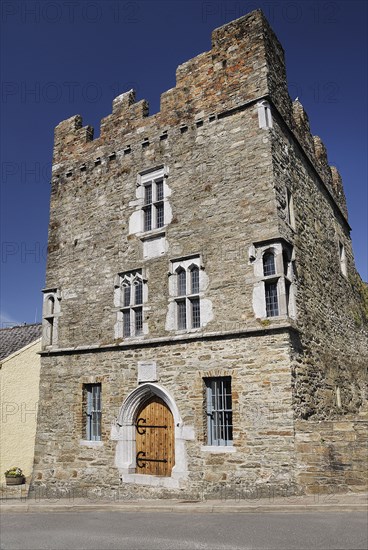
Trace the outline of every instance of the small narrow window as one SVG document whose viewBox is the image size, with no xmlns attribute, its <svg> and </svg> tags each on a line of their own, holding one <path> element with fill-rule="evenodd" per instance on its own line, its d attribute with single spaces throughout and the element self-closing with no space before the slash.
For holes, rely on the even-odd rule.
<svg viewBox="0 0 368 550">
<path fill-rule="evenodd" d="M 191 269 L 191 294 L 198 294 L 199 292 L 199 270 L 196 266 Z"/>
<path fill-rule="evenodd" d="M 134 313 L 135 311 L 135 334 L 137 335 L 141 335 L 143 332 L 143 315 L 142 308 L 135 308 Z"/>
<path fill-rule="evenodd" d="M 57 340 L 57 328 L 59 305 L 59 300 L 56 300 L 57 292 L 54 288 L 52 291 L 43 291 L 45 292 L 43 308 L 43 346 L 47 347 L 55 345 Z"/>
<path fill-rule="evenodd" d="M 286 195 L 287 221 L 290 226 L 294 229 L 295 229 L 295 225 L 294 206 L 294 201 L 293 196 L 290 190 L 288 189 L 287 188 Z"/>
<path fill-rule="evenodd" d="M 101 441 L 101 384 L 84 384 L 84 395 L 85 419 L 85 439 L 91 441 Z"/>
<path fill-rule="evenodd" d="M 192 298 L 191 300 L 190 298 L 191 310 L 191 314 L 192 328 L 199 328 L 200 326 L 200 302 L 199 298 Z"/>
<path fill-rule="evenodd" d="M 180 300 L 178 301 L 177 302 L 177 306 L 178 324 L 178 328 L 179 330 L 183 330 L 187 328 L 186 315 L 186 301 L 184 300 Z"/>
<path fill-rule="evenodd" d="M 123 311 L 123 336 L 125 337 L 129 337 L 131 336 L 130 321 L 130 311 Z"/>
<path fill-rule="evenodd" d="M 231 377 L 218 377 L 216 378 L 209 378 L 205 379 L 206 391 L 206 404 L 207 426 L 207 444 L 214 446 L 229 446 L 233 444 L 232 400 L 231 381 Z"/>
<path fill-rule="evenodd" d="M 266 101 L 262 101 L 258 103 L 257 102 L 258 115 L 259 123 L 259 127 L 265 129 L 274 127 L 273 126 L 272 115 L 270 107 L 270 104 Z"/>
<path fill-rule="evenodd" d="M 289 315 L 290 311 L 290 293 L 291 285 L 290 281 L 286 280 L 285 281 L 285 285 L 286 303 L 286 314 Z"/>
<path fill-rule="evenodd" d="M 141 280 L 137 280 L 134 284 L 135 292 L 135 305 L 141 305 L 143 300 L 143 285 Z"/>
<path fill-rule="evenodd" d="M 348 275 L 347 274 L 346 256 L 345 249 L 344 245 L 340 242 L 339 243 L 339 249 L 340 267 L 341 271 L 344 276 Z"/>
<path fill-rule="evenodd" d="M 271 317 L 278 316 L 279 314 L 278 300 L 277 283 L 275 282 L 266 282 L 265 285 L 266 312 L 267 317 Z"/>
<path fill-rule="evenodd" d="M 263 257 L 263 266 L 264 276 L 268 276 L 276 274 L 275 273 L 275 261 L 274 254 L 270 252 L 266 252 Z"/>
<path fill-rule="evenodd" d="M 130 305 L 130 297 L 131 291 L 130 286 L 130 282 L 126 281 L 123 285 L 123 306 L 125 307 L 129 307 Z"/>
<path fill-rule="evenodd" d="M 184 269 L 180 269 L 177 274 L 178 290 L 177 294 L 179 295 L 177 296 L 185 296 L 186 294 L 186 273 Z"/>
</svg>

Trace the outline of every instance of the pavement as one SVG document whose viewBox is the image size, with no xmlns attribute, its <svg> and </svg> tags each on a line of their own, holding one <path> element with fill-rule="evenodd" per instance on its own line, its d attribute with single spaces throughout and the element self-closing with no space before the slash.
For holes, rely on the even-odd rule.
<svg viewBox="0 0 368 550">
<path fill-rule="evenodd" d="M 46 498 L 26 497 L 16 498 L 3 495 L 0 501 L 0 512 L 5 513 L 28 512 L 32 513 L 47 512 L 96 511 L 147 512 L 223 513 L 229 513 L 284 512 L 288 513 L 321 512 L 368 512 L 368 493 L 347 493 L 337 494 L 319 494 L 299 496 L 277 497 L 272 497 L 256 499 L 227 497 L 217 500 L 192 501 L 188 500 L 128 500 L 124 499 L 106 500 L 94 495 L 86 498 Z"/>
</svg>

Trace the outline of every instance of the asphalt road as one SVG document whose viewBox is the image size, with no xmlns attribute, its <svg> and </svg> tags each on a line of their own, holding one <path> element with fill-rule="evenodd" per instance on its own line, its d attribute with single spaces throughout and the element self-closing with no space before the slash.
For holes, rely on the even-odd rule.
<svg viewBox="0 0 368 550">
<path fill-rule="evenodd" d="M 266 550 L 312 550 L 316 549 L 331 550 L 350 550 L 366 549 L 368 541 L 366 514 L 360 512 L 291 514 L 283 513 L 226 513 L 222 514 L 206 513 L 201 514 L 146 512 L 139 513 L 110 511 L 103 512 L 90 511 L 86 512 L 22 513 L 3 513 L 1 519 L 1 550 L 169 550 Z"/>
</svg>

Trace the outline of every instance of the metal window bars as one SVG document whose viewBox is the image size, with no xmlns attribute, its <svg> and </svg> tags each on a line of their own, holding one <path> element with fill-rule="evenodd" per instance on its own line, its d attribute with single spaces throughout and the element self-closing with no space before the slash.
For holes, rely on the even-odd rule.
<svg viewBox="0 0 368 550">
<path fill-rule="evenodd" d="M 205 380 L 206 384 L 207 400 L 207 433 L 208 445 L 221 446 L 229 446 L 233 444 L 232 404 L 231 383 L 231 377 L 220 377 L 218 378 L 210 378 Z"/>
</svg>

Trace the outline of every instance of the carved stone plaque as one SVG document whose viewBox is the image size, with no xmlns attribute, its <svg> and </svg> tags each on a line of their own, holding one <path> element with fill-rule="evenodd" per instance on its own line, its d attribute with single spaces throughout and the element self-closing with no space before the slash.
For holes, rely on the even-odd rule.
<svg viewBox="0 0 368 550">
<path fill-rule="evenodd" d="M 138 383 L 141 382 L 150 382 L 157 381 L 157 373 L 156 362 L 152 361 L 141 361 L 139 362 L 138 363 Z"/>
</svg>

